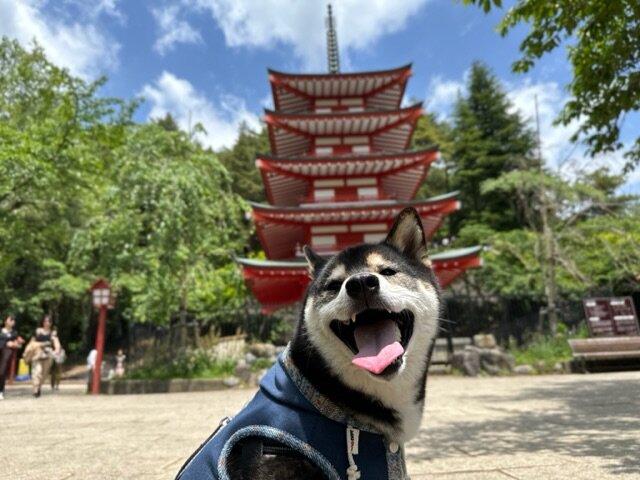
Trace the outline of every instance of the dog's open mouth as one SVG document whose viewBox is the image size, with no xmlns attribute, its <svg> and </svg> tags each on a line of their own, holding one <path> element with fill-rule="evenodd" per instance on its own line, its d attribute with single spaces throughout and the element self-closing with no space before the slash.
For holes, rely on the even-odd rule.
<svg viewBox="0 0 640 480">
<path fill-rule="evenodd" d="M 335 335 L 355 354 L 352 361 L 353 364 L 376 375 L 388 375 L 396 372 L 402 364 L 402 356 L 412 335 L 414 319 L 413 315 L 408 309 L 397 313 L 376 309 L 367 309 L 355 315 L 349 320 L 333 320 L 330 326 Z"/>
</svg>

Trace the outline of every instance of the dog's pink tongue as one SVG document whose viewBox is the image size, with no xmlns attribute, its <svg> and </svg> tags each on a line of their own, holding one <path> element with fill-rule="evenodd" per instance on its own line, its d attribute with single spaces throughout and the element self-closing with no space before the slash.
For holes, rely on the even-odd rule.
<svg viewBox="0 0 640 480">
<path fill-rule="evenodd" d="M 356 327 L 354 334 L 357 347 L 359 351 L 357 355 L 352 359 L 352 363 L 357 366 L 378 375 L 403 353 L 404 349 L 396 339 L 395 332 L 395 323 L 391 320 L 384 320 L 384 321 L 369 325 Z"/>
</svg>

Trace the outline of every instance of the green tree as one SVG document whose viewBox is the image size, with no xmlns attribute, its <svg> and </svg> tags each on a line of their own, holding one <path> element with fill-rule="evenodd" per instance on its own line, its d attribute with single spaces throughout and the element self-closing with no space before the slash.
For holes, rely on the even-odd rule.
<svg viewBox="0 0 640 480">
<path fill-rule="evenodd" d="M 232 148 L 225 148 L 217 153 L 220 161 L 230 173 L 232 180 L 232 187 L 234 192 L 249 201 L 266 202 L 266 196 L 262 179 L 259 170 L 256 166 L 256 158 L 258 154 L 265 154 L 271 151 L 266 128 L 262 127 L 259 132 L 252 131 L 246 123 L 241 123 L 238 139 Z"/>
<path fill-rule="evenodd" d="M 519 0 L 508 11 L 496 29 L 504 36 L 520 24 L 526 24 L 530 31 L 519 47 L 523 56 L 512 65 L 515 72 L 528 72 L 538 59 L 563 44 L 567 44 L 568 57 L 573 69 L 573 78 L 567 87 L 572 97 L 563 109 L 557 121 L 566 125 L 575 120 L 582 122 L 573 139 L 585 136 L 591 155 L 621 149 L 620 132 L 626 113 L 640 110 L 640 3 L 636 0 L 613 0 L 604 2 L 600 0 L 562 0 L 551 2 L 544 0 Z M 634 145 L 626 154 L 629 159 L 627 171 L 640 163 L 640 134 Z M 466 4 L 480 5 L 487 13 L 493 6 L 502 7 L 502 0 L 462 0 Z"/>
<path fill-rule="evenodd" d="M 452 149 L 451 136 L 451 128 L 447 122 L 438 120 L 435 115 L 427 113 L 421 116 L 418 120 L 411 140 L 410 149 L 422 149 L 437 146 L 440 152 L 441 158 L 439 161 L 432 163 L 428 173 L 416 196 L 418 198 L 426 198 L 450 192 L 452 189 L 451 184 L 450 171 L 452 168 L 450 161 Z"/>
<path fill-rule="evenodd" d="M 76 239 L 73 252 L 76 262 L 113 279 L 115 287 L 127 292 L 131 308 L 124 314 L 137 321 L 167 323 L 177 314 L 183 324 L 188 314 L 202 316 L 229 303 L 231 295 L 226 286 L 229 281 L 238 283 L 228 271 L 233 252 L 243 249 L 248 228 L 245 224 L 245 205 L 231 190 L 231 178 L 214 154 L 203 149 L 180 131 L 169 131 L 157 124 L 135 126 L 130 130 L 123 145 L 114 153 L 115 161 L 111 167 L 109 187 L 101 200 L 104 210 L 92 218 L 90 229 Z"/>
<path fill-rule="evenodd" d="M 82 228 L 96 196 L 104 186 L 103 170 L 110 162 L 113 148 L 121 144 L 123 133 L 128 127 L 135 104 L 119 100 L 99 97 L 97 93 L 105 79 L 88 83 L 49 62 L 38 44 L 26 50 L 16 42 L 3 37 L 0 43 L 0 253 L 0 307 L 20 312 L 27 321 L 25 327 L 41 317 L 43 310 L 54 314 L 64 332 L 71 316 L 78 314 L 78 303 L 68 302 L 85 296 L 88 283 L 81 270 L 70 269 L 68 262 L 68 247 L 77 231 Z"/>
<path fill-rule="evenodd" d="M 468 95 L 459 98 L 455 106 L 452 132 L 451 161 L 454 167 L 452 186 L 460 192 L 463 209 L 452 216 L 453 234 L 457 235 L 464 226 L 469 227 L 473 224 L 480 224 L 498 231 L 510 230 L 523 225 L 522 213 L 508 192 L 483 193 L 481 186 L 484 181 L 497 178 L 506 171 L 525 170 L 536 167 L 538 163 L 533 154 L 535 143 L 533 135 L 518 112 L 511 112 L 511 105 L 499 82 L 484 64 L 476 62 L 472 67 L 467 86 Z M 473 242 L 483 242 L 482 238 L 468 239 Z"/>
<path fill-rule="evenodd" d="M 601 278 L 603 274 L 602 267 L 612 268 L 618 281 L 627 281 L 632 278 L 633 264 L 637 256 L 624 251 L 620 246 L 629 246 L 638 233 L 636 228 L 627 233 L 619 228 L 609 228 L 608 235 L 600 236 L 598 242 L 584 234 L 593 231 L 593 225 L 609 226 L 616 221 L 627 223 L 635 216 L 635 221 L 640 220 L 626 205 L 628 199 L 617 197 L 609 190 L 616 181 L 602 170 L 587 174 L 570 181 L 541 169 L 536 171 L 508 171 L 496 179 L 485 181 L 482 186 L 483 193 L 492 194 L 500 192 L 510 193 L 519 203 L 527 221 L 527 229 L 517 233 L 513 231 L 493 236 L 493 240 L 505 254 L 502 258 L 514 263 L 512 267 L 504 263 L 494 271 L 501 271 L 495 278 L 503 277 L 501 288 L 505 288 L 506 272 L 511 271 L 512 280 L 507 289 L 520 284 L 515 278 L 526 278 L 527 292 L 544 292 L 550 329 L 555 333 L 558 322 L 557 307 L 561 296 L 574 295 L 603 286 Z M 522 275 L 513 275 L 514 266 L 521 269 Z M 588 253 L 591 248 L 605 255 Z"/>
</svg>

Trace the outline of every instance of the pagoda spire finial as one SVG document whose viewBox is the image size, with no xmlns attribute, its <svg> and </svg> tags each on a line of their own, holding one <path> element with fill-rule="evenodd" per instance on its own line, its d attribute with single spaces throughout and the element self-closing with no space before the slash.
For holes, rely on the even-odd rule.
<svg viewBox="0 0 640 480">
<path fill-rule="evenodd" d="M 332 8 L 331 4 L 328 4 L 328 14 L 326 18 L 327 38 L 327 48 L 328 68 L 329 74 L 336 74 L 340 72 L 339 55 L 336 31 L 334 25 L 334 21 L 332 13 Z"/>
</svg>

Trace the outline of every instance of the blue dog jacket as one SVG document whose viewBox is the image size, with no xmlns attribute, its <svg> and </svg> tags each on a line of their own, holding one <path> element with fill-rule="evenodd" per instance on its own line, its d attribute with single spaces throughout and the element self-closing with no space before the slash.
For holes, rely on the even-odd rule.
<svg viewBox="0 0 640 480">
<path fill-rule="evenodd" d="M 260 382 L 260 389 L 249 403 L 232 420 L 222 424 L 197 450 L 178 473 L 177 480 L 232 480 L 226 468 L 226 462 L 234 446 L 243 439 L 249 437 L 261 437 L 292 448 L 322 470 L 327 479 L 336 480 L 379 479 L 402 480 L 406 477 L 402 447 L 392 442 L 388 442 L 383 435 L 360 423 L 348 415 L 332 402 L 315 390 L 299 372 L 291 360 L 287 348 Z"/>
</svg>

